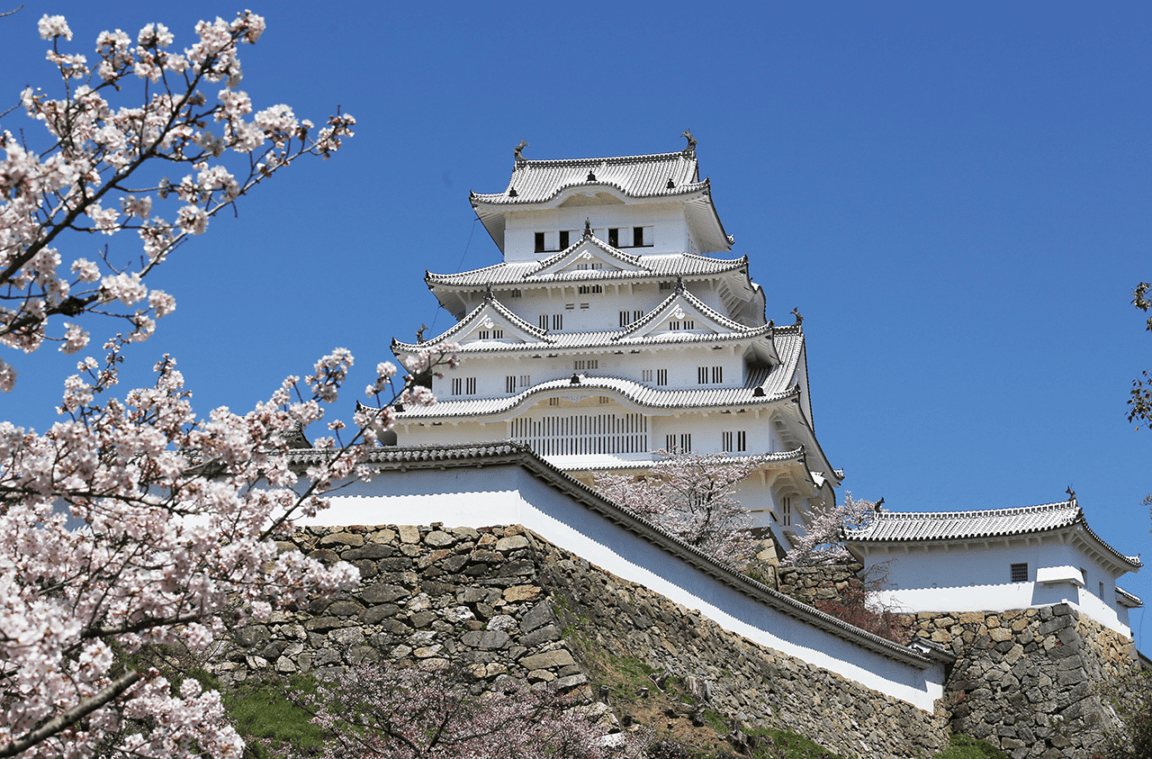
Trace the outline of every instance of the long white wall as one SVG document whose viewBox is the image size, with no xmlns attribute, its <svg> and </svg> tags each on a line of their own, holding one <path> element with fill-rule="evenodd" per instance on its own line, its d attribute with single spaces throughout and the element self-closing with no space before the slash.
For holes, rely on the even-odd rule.
<svg viewBox="0 0 1152 759">
<path fill-rule="evenodd" d="M 722 626 L 753 641 L 835 673 L 930 712 L 943 692 L 944 671 L 941 664 L 924 670 L 892 660 L 774 610 L 715 579 L 585 507 L 562 492 L 543 483 L 518 466 L 493 466 L 481 468 L 452 468 L 442 471 L 382 472 L 366 483 L 354 483 L 332 499 L 332 507 L 309 522 L 313 524 L 426 524 L 436 521 L 449 526 L 481 526 L 499 524 L 522 524 L 552 542 L 629 581 L 639 583 L 691 609 L 696 609 Z"/>
<path fill-rule="evenodd" d="M 1054 537 L 1042 544 L 1037 542 L 994 543 L 987 546 L 968 545 L 947 550 L 941 545 L 928 550 L 918 546 L 907 551 L 873 552 L 866 557 L 865 566 L 871 568 L 878 565 L 886 569 L 891 587 L 880 595 L 884 603 L 902 610 L 943 612 L 992 611 L 1040 607 L 1063 602 L 1074 604 L 1086 615 L 1109 628 L 1130 636 L 1127 611 L 1115 603 L 1115 579 L 1112 573 L 1073 545 L 1062 543 Z M 1084 583 L 1062 582 L 1051 584 L 1038 582 L 1038 569 L 1064 567 L 1060 574 L 1075 576 Z M 1011 582 L 1011 564 L 1028 563 L 1027 582 Z M 1079 569 L 1084 569 L 1084 577 L 1080 578 Z"/>
</svg>

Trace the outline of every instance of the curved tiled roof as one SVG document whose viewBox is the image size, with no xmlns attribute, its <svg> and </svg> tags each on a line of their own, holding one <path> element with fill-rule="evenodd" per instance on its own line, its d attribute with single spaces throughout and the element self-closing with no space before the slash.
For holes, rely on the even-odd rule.
<svg viewBox="0 0 1152 759">
<path fill-rule="evenodd" d="M 680 408 L 684 409 L 769 404 L 795 397 L 798 393 L 798 386 L 781 389 L 774 387 L 780 382 L 773 382 L 777 377 L 790 376 L 789 372 L 772 372 L 765 378 L 763 372 L 756 372 L 742 388 L 682 389 L 666 390 L 653 388 L 635 381 L 619 377 L 606 376 L 582 377 L 579 388 L 586 391 L 614 391 L 637 405 L 657 409 Z M 538 384 L 517 395 L 495 398 L 439 401 L 431 405 L 412 407 L 396 414 L 397 421 L 421 419 L 458 418 L 498 414 L 513 410 L 535 396 L 555 390 L 570 390 L 575 387 L 569 379 L 558 379 Z M 763 387 L 762 395 L 756 394 Z"/>
<path fill-rule="evenodd" d="M 1137 596 L 1125 590 L 1117 585 L 1115 588 L 1115 593 L 1121 603 L 1130 608 L 1139 608 L 1143 606 L 1142 600 Z"/>
<path fill-rule="evenodd" d="M 952 512 L 883 512 L 874 515 L 866 527 L 846 531 L 846 541 L 853 543 L 864 543 L 974 540 L 1040 533 L 1079 525 L 1114 558 L 1135 569 L 1143 565 L 1138 558 L 1126 556 L 1115 550 L 1091 530 L 1076 499 L 1067 501 L 1026 507 L 988 510 Z"/>
<path fill-rule="evenodd" d="M 558 254 L 538 262 L 501 263 L 479 269 L 453 274 L 438 274 L 426 272 L 425 280 L 429 287 L 455 287 L 478 288 L 490 285 L 521 285 L 557 281 L 668 278 L 675 277 L 712 276 L 742 269 L 748 265 L 747 256 L 736 259 L 718 259 L 686 253 L 668 255 L 630 256 L 617 249 L 610 249 L 626 261 L 634 257 L 639 270 L 617 269 L 582 269 L 549 274 L 538 274 L 560 256 L 572 250 L 579 242 Z"/>
<path fill-rule="evenodd" d="M 599 460 L 586 465 L 577 464 L 571 466 L 565 465 L 561 468 L 566 472 L 595 471 L 602 471 L 632 469 L 647 469 L 660 460 L 656 459 L 630 460 L 617 457 L 612 461 Z M 754 458 L 762 459 L 764 463 L 778 463 L 804 460 L 805 448 L 801 446 L 796 449 L 752 455 L 738 456 L 734 455 L 709 457 L 711 461 L 721 464 L 738 463 Z M 553 456 L 548 459 L 558 464 L 562 463 L 565 457 Z M 590 458 L 584 455 L 571 457 L 582 459 Z"/>
<path fill-rule="evenodd" d="M 652 523 L 608 499 L 541 458 L 524 445 L 510 441 L 503 442 L 378 449 L 370 454 L 367 463 L 383 469 L 446 469 L 450 467 L 497 465 L 520 465 L 541 480 L 573 497 L 576 502 L 742 593 L 775 610 L 896 661 L 925 668 L 934 664 L 955 662 L 954 656 L 919 639 L 916 646 L 903 646 L 856 627 L 788 596 L 715 559 Z M 329 450 L 309 449 L 289 452 L 289 461 L 298 468 L 321 461 L 334 454 Z"/>
<path fill-rule="evenodd" d="M 507 205 L 520 205 L 545 202 L 554 198 L 565 189 L 576 186 L 594 187 L 600 185 L 616 188 L 627 196 L 635 198 L 672 197 L 708 189 L 708 181 L 699 182 L 697 159 L 694 152 L 681 152 L 619 157 L 557 160 L 516 160 L 507 190 L 501 193 L 483 194 L 471 193 L 472 204 Z M 674 187 L 667 187 L 670 179 Z M 596 179 L 589 179 L 590 172 Z M 514 188 L 516 195 L 510 193 Z"/>
</svg>

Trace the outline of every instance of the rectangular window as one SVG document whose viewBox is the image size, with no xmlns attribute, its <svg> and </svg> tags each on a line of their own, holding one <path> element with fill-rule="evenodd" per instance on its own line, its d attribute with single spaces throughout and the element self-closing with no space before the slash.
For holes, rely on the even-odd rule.
<svg viewBox="0 0 1152 759">
<path fill-rule="evenodd" d="M 543 252 L 546 250 L 545 239 L 545 232 L 535 232 L 535 253 Z"/>
<path fill-rule="evenodd" d="M 463 391 L 463 379 L 458 377 L 452 379 L 452 395 L 461 395 Z"/>
<path fill-rule="evenodd" d="M 479 339 L 483 340 L 490 339 L 499 339 L 503 338 L 503 329 L 493 329 L 491 330 L 479 330 L 478 335 Z"/>
<path fill-rule="evenodd" d="M 559 249 L 566 249 L 570 244 L 570 232 L 566 230 L 559 231 Z"/>
<path fill-rule="evenodd" d="M 477 381 L 475 377 L 471 377 L 469 378 L 465 378 L 465 384 L 466 394 L 471 395 L 476 394 L 477 390 Z"/>
<path fill-rule="evenodd" d="M 674 283 L 670 282 L 661 282 L 659 285 L 659 290 L 663 291 L 672 290 L 674 287 Z"/>
<path fill-rule="evenodd" d="M 610 402 L 610 398 L 606 396 L 599 396 L 599 403 L 602 404 L 606 404 Z"/>
<path fill-rule="evenodd" d="M 633 227 L 633 247 L 642 247 L 644 244 L 644 227 Z"/>
<path fill-rule="evenodd" d="M 549 315 L 543 314 L 539 316 L 539 327 L 543 330 L 547 330 L 549 326 Z"/>
<path fill-rule="evenodd" d="M 565 310 L 574 310 L 575 308 L 575 303 L 567 303 L 569 304 L 565 304 Z"/>
<path fill-rule="evenodd" d="M 553 397 L 554 398 L 549 398 L 548 404 L 551 406 L 558 406 L 559 404 L 559 398 Z"/>
<path fill-rule="evenodd" d="M 1080 570 L 1084 587 L 1087 587 L 1088 583 L 1087 573 L 1085 568 L 1081 567 Z"/>
<path fill-rule="evenodd" d="M 680 452 L 689 452 L 692 450 L 691 439 L 691 433 L 683 433 L 679 435 L 680 449 L 679 447 Z"/>
<path fill-rule="evenodd" d="M 630 324 L 630 312 L 625 310 L 619 311 L 619 326 L 624 327 Z"/>
<path fill-rule="evenodd" d="M 723 375 L 722 366 L 714 366 L 711 371 L 713 384 L 721 384 L 723 381 Z"/>
<path fill-rule="evenodd" d="M 669 322 L 669 331 L 691 330 L 694 329 L 694 320 L 688 320 L 678 321 L 674 320 Z"/>
<path fill-rule="evenodd" d="M 711 367 L 698 367 L 698 384 L 718 384 L 722 383 L 722 367 L 717 366 Z"/>
<path fill-rule="evenodd" d="M 642 372 L 642 381 L 648 382 L 652 381 L 653 373 L 652 369 L 643 369 Z"/>
<path fill-rule="evenodd" d="M 578 294 L 603 294 L 603 286 L 598 284 L 596 285 L 582 285 L 578 287 Z"/>
<path fill-rule="evenodd" d="M 590 309 L 590 303 L 580 303 L 580 309 L 582 310 L 586 310 Z"/>
<path fill-rule="evenodd" d="M 658 369 L 657 372 L 657 379 L 656 384 L 659 386 L 668 384 L 667 373 L 667 369 Z"/>
<path fill-rule="evenodd" d="M 709 377 L 708 367 L 698 367 L 698 384 L 708 384 L 708 375 Z"/>
<path fill-rule="evenodd" d="M 510 298 L 518 298 L 522 297 L 522 293 L 520 289 L 513 289 L 510 294 Z"/>
<path fill-rule="evenodd" d="M 573 363 L 576 370 L 597 369 L 598 367 L 598 358 L 593 360 L 577 360 Z"/>
<path fill-rule="evenodd" d="M 792 515 L 791 496 L 786 496 L 782 498 L 781 511 L 781 517 L 782 525 L 787 526 L 792 526 Z"/>
<path fill-rule="evenodd" d="M 1011 566 L 1011 582 L 1027 582 L 1029 578 L 1028 565 L 1027 563 L 1013 563 Z"/>
<path fill-rule="evenodd" d="M 530 375 L 519 375 L 519 383 L 520 387 L 528 387 L 530 384 Z"/>
<path fill-rule="evenodd" d="M 1104 597 L 1104 584 L 1101 580 L 1101 582 L 1099 582 L 1099 596 L 1103 601 Z"/>
<path fill-rule="evenodd" d="M 516 376 L 506 376 L 506 393 L 515 393 L 516 389 Z"/>
<path fill-rule="evenodd" d="M 557 331 L 563 329 L 563 314 L 557 314 L 552 316 L 552 329 Z"/>
<path fill-rule="evenodd" d="M 608 233 L 608 245 L 615 247 L 619 247 L 619 228 L 609 228 Z"/>
<path fill-rule="evenodd" d="M 746 431 L 724 431 L 722 434 L 722 450 L 725 452 L 742 452 L 746 450 Z"/>
<path fill-rule="evenodd" d="M 664 437 L 666 437 L 665 447 L 664 449 L 669 452 L 676 452 L 676 434 L 668 434 Z"/>
</svg>

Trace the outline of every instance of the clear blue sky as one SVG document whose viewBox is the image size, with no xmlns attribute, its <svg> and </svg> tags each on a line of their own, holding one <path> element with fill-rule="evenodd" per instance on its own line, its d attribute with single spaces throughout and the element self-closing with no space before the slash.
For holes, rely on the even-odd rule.
<svg viewBox="0 0 1152 759">
<path fill-rule="evenodd" d="M 496 263 L 499 252 L 471 212 L 467 193 L 505 188 L 516 142 L 526 138 L 531 159 L 678 151 L 685 126 L 699 138 L 700 170 L 711 178 L 720 215 L 768 296 L 768 316 L 786 324 L 793 306 L 804 314 L 817 430 L 826 453 L 847 472 L 846 489 L 901 511 L 1012 507 L 1060 500 L 1072 483 L 1094 529 L 1121 551 L 1152 554 L 1144 495 L 1152 491 L 1152 433 L 1126 423 L 1125 402 L 1132 378 L 1152 363 L 1152 336 L 1130 304 L 1132 286 L 1152 276 L 1152 5 L 1145 3 L 491 3 L 318 5 L 281 0 L 251 9 L 268 18 L 268 32 L 244 57 L 245 88 L 260 107 L 284 102 L 318 123 L 339 103 L 360 120 L 357 135 L 333 161 L 301 163 L 242 204 L 239 219 L 218 219 L 159 272 L 154 284 L 176 294 L 179 309 L 129 357 L 139 383 L 162 352 L 176 355 L 203 415 L 219 404 L 243 411 L 335 345 L 350 348 L 360 360 L 352 389 L 363 387 L 394 335 L 410 340 L 419 324 L 450 325 L 421 281 L 425 269 L 446 273 Z M 27 85 L 54 84 L 35 25 L 42 13 L 66 14 L 76 36 L 72 49 L 90 54 L 98 30 L 164 21 L 184 46 L 198 18 L 231 17 L 243 7 L 211 0 L 190 12 L 175 4 L 26 1 L 20 14 L 0 21 L 4 59 L 0 111 Z M 22 372 L 16 392 L 0 397 L 0 417 L 44 429 L 72 358 L 8 356 Z M 1152 568 L 1121 583 L 1152 603 Z M 1145 650 L 1152 642 L 1137 613 L 1132 624 Z M 354 392 L 340 404 L 346 419 Z"/>
</svg>

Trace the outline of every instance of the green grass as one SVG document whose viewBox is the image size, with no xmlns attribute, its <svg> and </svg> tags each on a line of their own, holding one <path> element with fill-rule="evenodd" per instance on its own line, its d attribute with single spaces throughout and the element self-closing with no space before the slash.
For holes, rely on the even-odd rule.
<svg viewBox="0 0 1152 759">
<path fill-rule="evenodd" d="M 813 741 L 789 731 L 768 728 L 754 730 L 748 733 L 754 744 L 752 752 L 754 759 L 843 759 L 838 755 L 834 754 Z"/>
<path fill-rule="evenodd" d="M 284 682 L 281 678 L 241 686 L 224 695 L 224 703 L 232 723 L 245 740 L 253 755 L 261 759 L 268 759 L 279 754 L 269 752 L 269 744 L 272 748 L 293 746 L 302 753 L 317 753 L 322 749 L 324 741 L 321 729 L 309 721 L 311 715 L 287 699 L 283 694 Z M 293 690 L 315 694 L 316 682 L 310 675 L 299 675 L 292 678 L 289 685 Z"/>
<path fill-rule="evenodd" d="M 953 734 L 950 743 L 950 747 L 944 751 L 934 755 L 933 759 L 1009 759 L 1008 755 L 985 741 L 962 734 Z"/>
</svg>

